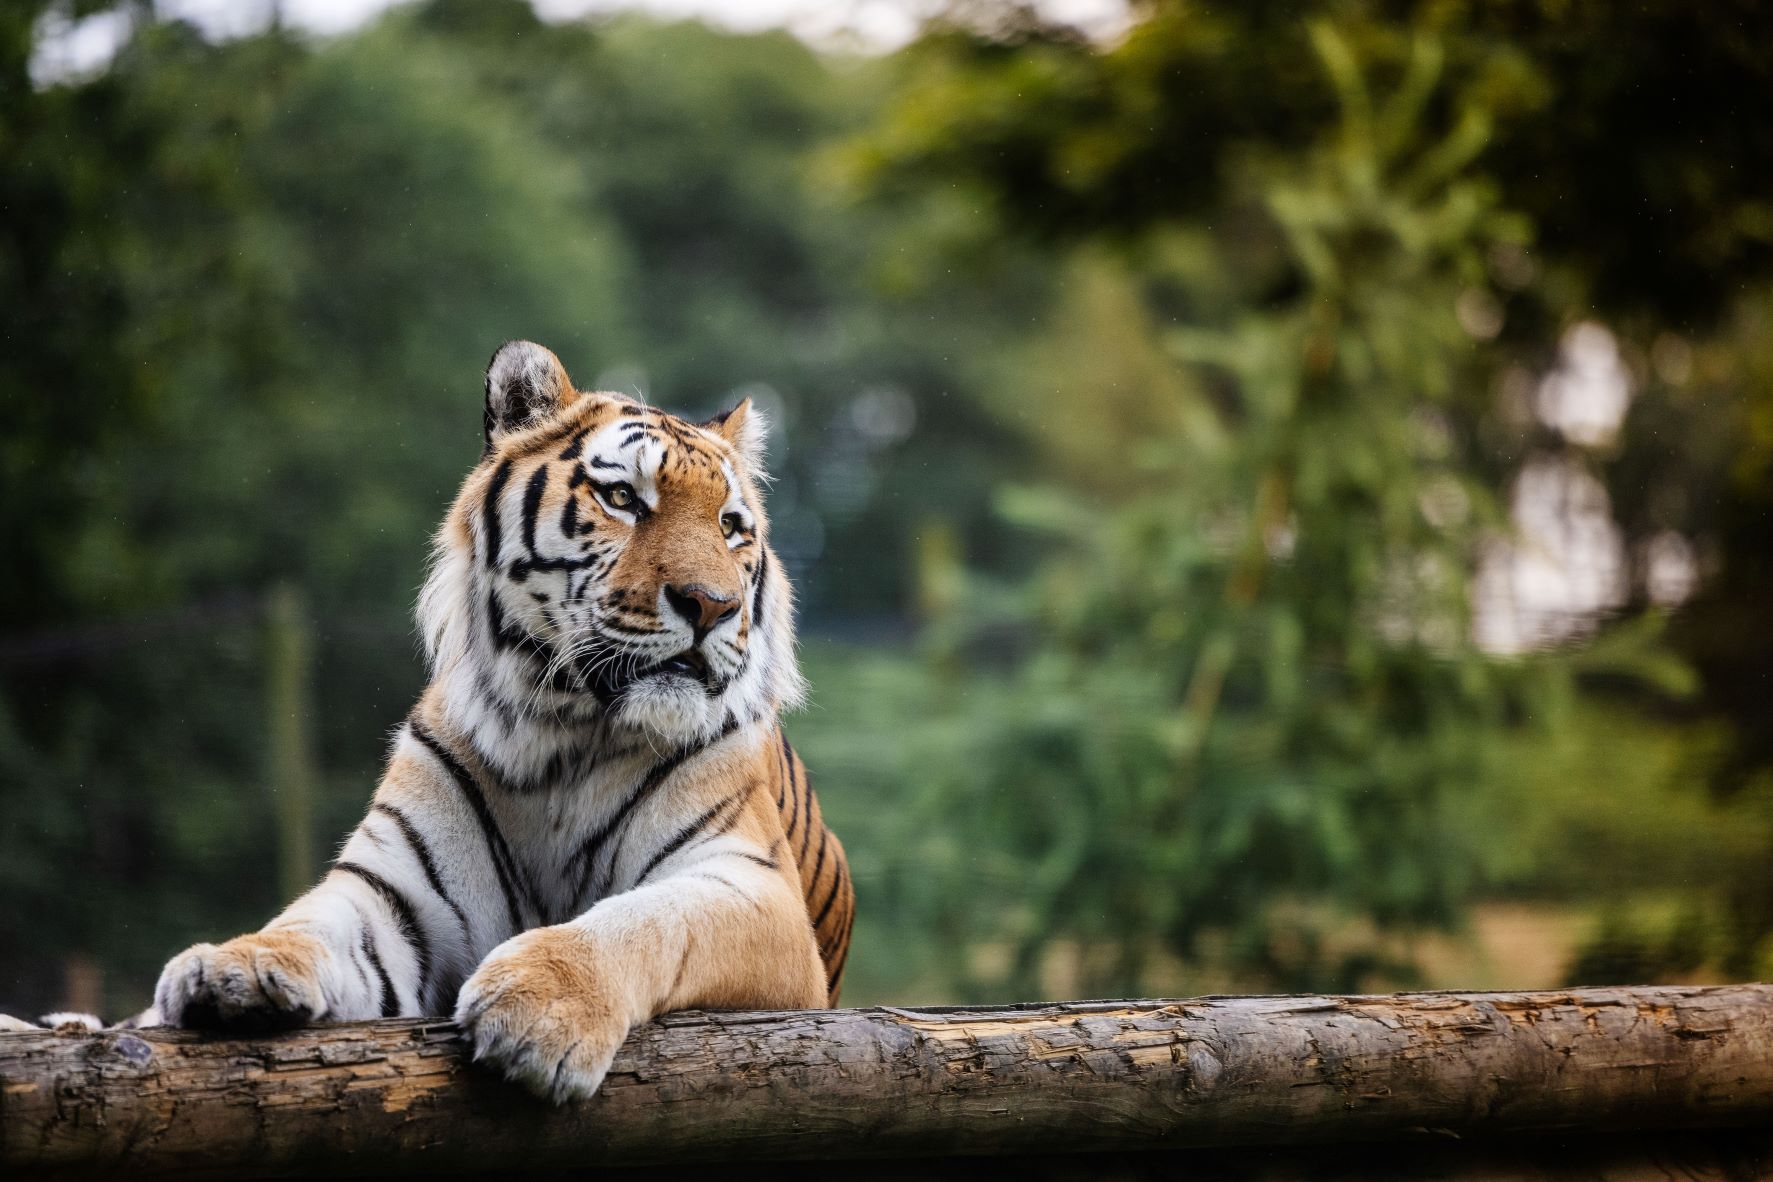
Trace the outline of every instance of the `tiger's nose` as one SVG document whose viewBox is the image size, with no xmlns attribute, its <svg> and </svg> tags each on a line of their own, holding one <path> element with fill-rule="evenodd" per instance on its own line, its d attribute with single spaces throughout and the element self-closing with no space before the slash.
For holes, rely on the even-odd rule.
<svg viewBox="0 0 1773 1182">
<path fill-rule="evenodd" d="M 685 586 L 667 586 L 663 592 L 671 607 L 689 623 L 695 631 L 698 639 L 737 612 L 739 604 L 736 597 L 718 595 L 702 585 L 693 584 Z"/>
</svg>

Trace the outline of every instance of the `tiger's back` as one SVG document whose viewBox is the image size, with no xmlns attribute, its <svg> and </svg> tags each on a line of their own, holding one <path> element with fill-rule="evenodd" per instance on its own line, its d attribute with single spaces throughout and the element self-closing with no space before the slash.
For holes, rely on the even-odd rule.
<svg viewBox="0 0 1773 1182">
<path fill-rule="evenodd" d="M 787 850 L 797 865 L 809 919 L 827 975 L 829 1003 L 836 1006 L 841 988 L 854 917 L 855 895 L 845 852 L 837 836 L 824 824 L 820 805 L 808 779 L 806 767 L 781 728 L 777 726 L 773 792 Z"/>
</svg>

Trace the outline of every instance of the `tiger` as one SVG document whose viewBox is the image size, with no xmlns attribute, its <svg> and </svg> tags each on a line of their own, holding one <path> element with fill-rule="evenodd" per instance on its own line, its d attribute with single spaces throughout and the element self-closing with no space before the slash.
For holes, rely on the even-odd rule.
<svg viewBox="0 0 1773 1182">
<path fill-rule="evenodd" d="M 557 355 L 530 341 L 512 341 L 496 351 L 485 373 L 484 450 L 438 529 L 416 613 L 430 680 L 394 736 L 367 813 L 317 884 L 258 931 L 183 951 L 162 970 L 151 1011 L 166 1025 L 253 1033 L 330 1020 L 454 1015 L 478 1060 L 555 1104 L 593 1095 L 631 1027 L 677 1009 L 807 1009 L 837 1004 L 849 949 L 856 898 L 843 845 L 831 831 L 780 716 L 803 701 L 790 586 L 771 544 L 761 495 L 765 416 L 749 399 L 707 422 L 690 422 L 622 394 L 576 390 Z"/>
</svg>

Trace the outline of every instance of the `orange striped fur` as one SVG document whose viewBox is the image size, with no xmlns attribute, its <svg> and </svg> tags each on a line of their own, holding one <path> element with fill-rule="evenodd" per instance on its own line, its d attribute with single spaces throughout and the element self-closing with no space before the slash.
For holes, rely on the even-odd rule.
<svg viewBox="0 0 1773 1182">
<path fill-rule="evenodd" d="M 823 822 L 822 812 L 799 755 L 778 726 L 778 758 L 773 761 L 771 787 L 784 850 L 793 853 L 799 882 L 827 976 L 829 1005 L 837 1005 L 853 923 L 855 898 L 847 860 L 840 841 Z"/>
</svg>

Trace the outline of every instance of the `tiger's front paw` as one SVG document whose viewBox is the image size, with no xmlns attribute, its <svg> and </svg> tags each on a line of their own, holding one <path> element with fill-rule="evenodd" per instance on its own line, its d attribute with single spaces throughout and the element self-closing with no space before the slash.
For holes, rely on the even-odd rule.
<svg viewBox="0 0 1773 1182">
<path fill-rule="evenodd" d="M 530 930 L 493 949 L 460 991 L 455 1017 L 469 1037 L 476 1060 L 483 1060 L 540 1097 L 558 1103 L 594 1094 L 629 1028 L 616 996 L 605 985 L 587 936 L 566 926 Z"/>
<path fill-rule="evenodd" d="M 319 972 L 325 949 L 315 938 L 297 932 L 269 931 L 240 936 L 221 945 L 198 944 L 173 959 L 164 969 L 155 991 L 155 1005 L 166 1024 L 186 1027 L 252 1033 L 296 1027 L 325 1016 L 326 1008 Z"/>
</svg>

